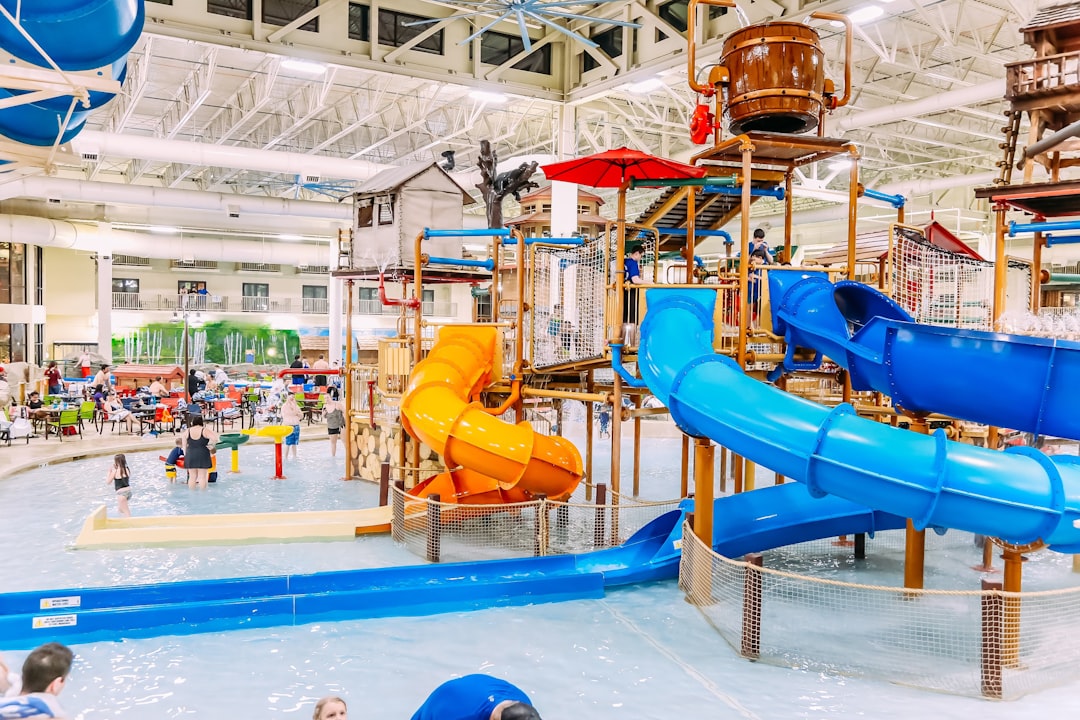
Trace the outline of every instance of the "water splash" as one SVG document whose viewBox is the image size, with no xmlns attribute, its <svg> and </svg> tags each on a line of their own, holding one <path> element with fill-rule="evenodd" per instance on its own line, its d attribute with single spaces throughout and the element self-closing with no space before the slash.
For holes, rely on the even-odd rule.
<svg viewBox="0 0 1080 720">
<path fill-rule="evenodd" d="M 746 27 L 751 24 L 748 16 L 742 8 L 736 3 L 733 7 L 738 18 L 740 23 L 740 27 Z"/>
</svg>

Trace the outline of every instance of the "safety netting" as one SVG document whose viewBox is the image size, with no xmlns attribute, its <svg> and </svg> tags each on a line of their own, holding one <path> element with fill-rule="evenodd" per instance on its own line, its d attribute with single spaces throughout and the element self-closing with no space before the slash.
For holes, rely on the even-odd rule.
<svg viewBox="0 0 1080 720">
<path fill-rule="evenodd" d="M 932 244 L 920 233 L 910 228 L 894 226 L 892 296 L 918 323 L 969 329 L 993 330 L 994 263 L 945 250 Z M 1030 310 L 1032 273 L 1030 263 L 1009 259 L 1006 277 L 1006 312 Z"/>
<path fill-rule="evenodd" d="M 856 584 L 772 568 L 773 560 L 766 554 L 763 567 L 751 557 L 739 561 L 718 555 L 685 527 L 679 582 L 690 600 L 737 653 L 757 661 L 830 674 L 870 677 L 954 694 L 1009 699 L 1064 682 L 1077 680 L 1080 670 L 1080 587 L 1011 594 L 998 590 L 914 590 L 900 587 Z M 901 567 L 903 530 L 866 538 L 867 557 Z M 960 542 L 970 542 L 971 535 L 960 534 Z M 935 536 L 927 532 L 928 552 Z"/>
<path fill-rule="evenodd" d="M 604 313 L 605 309 L 604 279 L 605 275 L 603 242 L 596 240 L 577 246 L 548 246 L 540 240 L 529 247 L 530 265 L 528 299 L 531 309 L 525 324 L 526 340 L 530 363 L 537 369 L 598 358 L 603 355 L 605 343 Z"/>
</svg>

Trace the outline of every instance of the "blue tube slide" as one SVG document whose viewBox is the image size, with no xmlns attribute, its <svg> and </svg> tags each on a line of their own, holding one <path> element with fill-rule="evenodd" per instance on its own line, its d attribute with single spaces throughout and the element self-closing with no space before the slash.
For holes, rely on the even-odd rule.
<svg viewBox="0 0 1080 720">
<path fill-rule="evenodd" d="M 1004 453 L 947 441 L 941 430 L 928 437 L 861 418 L 846 404 L 830 409 L 749 378 L 731 359 L 715 354 L 712 347 L 715 290 L 649 290 L 639 353 L 639 370 L 653 392 L 666 404 L 679 427 L 691 436 L 707 437 L 760 464 L 806 484 L 812 496 L 835 495 L 861 505 L 912 519 L 916 527 L 956 528 L 1024 544 L 1041 539 L 1059 552 L 1080 553 L 1080 458 L 1046 455 L 1027 448 Z"/>
<path fill-rule="evenodd" d="M 618 547 L 577 555 L 325 572 L 305 575 L 230 578 L 130 586 L 50 590 L 0 594 L 0 635 L 9 649 L 31 648 L 47 639 L 82 642 L 286 625 L 319 621 L 415 615 L 602 597 L 607 589 L 637 583 L 672 579 L 678 575 L 684 512 L 693 508 L 693 500 L 685 500 L 679 508 L 656 518 Z M 789 484 L 715 500 L 714 549 L 729 557 L 819 538 L 903 527 L 905 520 L 833 497 L 813 499 L 804 485 Z"/>
<path fill-rule="evenodd" d="M 831 284 L 824 274 L 795 271 L 769 271 L 770 296 L 775 333 L 784 335 L 788 347 L 783 372 L 816 366 L 823 354 L 849 370 L 853 389 L 882 391 L 892 397 L 894 404 L 910 412 L 938 412 L 965 420 L 1009 427 L 1038 434 L 1080 439 L 1080 413 L 1076 413 L 1073 392 L 1080 384 L 1080 342 L 915 324 L 905 310 L 877 290 L 849 280 Z M 793 360 L 796 347 L 820 351 L 814 363 L 800 365 Z"/>
<path fill-rule="evenodd" d="M 145 0 L 0 0 L 0 4 L 14 17 L 18 11 L 22 26 L 61 69 L 74 71 L 89 70 L 112 64 L 127 55 L 141 34 L 145 19 Z M 46 60 L 11 23 L 4 19 L 0 24 L 0 47 L 22 60 L 40 66 L 47 66 Z"/>
</svg>

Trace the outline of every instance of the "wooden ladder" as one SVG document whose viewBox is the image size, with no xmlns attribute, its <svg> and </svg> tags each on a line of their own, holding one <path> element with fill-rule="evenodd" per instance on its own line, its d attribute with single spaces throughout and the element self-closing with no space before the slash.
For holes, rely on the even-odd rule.
<svg viewBox="0 0 1080 720">
<path fill-rule="evenodd" d="M 1012 173 L 1015 165 L 1016 148 L 1023 111 L 1009 109 L 1005 111 L 1008 124 L 1001 128 L 1006 138 L 998 145 L 1004 154 L 1003 160 L 998 161 L 999 175 L 994 184 L 1001 185 L 1010 185 Z"/>
</svg>

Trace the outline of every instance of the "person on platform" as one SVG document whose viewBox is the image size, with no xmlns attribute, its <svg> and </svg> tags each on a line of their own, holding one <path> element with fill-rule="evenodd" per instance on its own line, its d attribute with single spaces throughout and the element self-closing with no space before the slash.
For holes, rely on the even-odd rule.
<svg viewBox="0 0 1080 720">
<path fill-rule="evenodd" d="M 625 285 L 637 285 L 643 283 L 640 266 L 644 253 L 644 247 L 640 244 L 636 244 L 631 247 L 629 252 L 624 258 L 623 272 L 625 276 L 624 281 Z M 637 324 L 639 317 L 639 303 L 640 291 L 634 288 L 630 287 L 624 289 L 623 324 Z"/>
<path fill-rule="evenodd" d="M 35 720 L 47 718 L 69 718 L 56 698 L 65 686 L 74 658 L 72 651 L 61 643 L 51 642 L 40 646 L 30 652 L 23 664 L 21 676 L 21 689 L 17 695 L 0 698 L 0 718 L 18 718 L 22 720 Z"/>
<path fill-rule="evenodd" d="M 541 720 L 539 713 L 533 706 L 530 699 L 523 691 L 507 681 L 484 674 L 472 674 L 445 682 L 434 690 L 414 714 L 411 720 Z"/>
<path fill-rule="evenodd" d="M 48 394 L 53 395 L 59 394 L 63 392 L 64 387 L 62 375 L 55 361 L 50 361 L 44 374 L 46 379 Z"/>
</svg>

